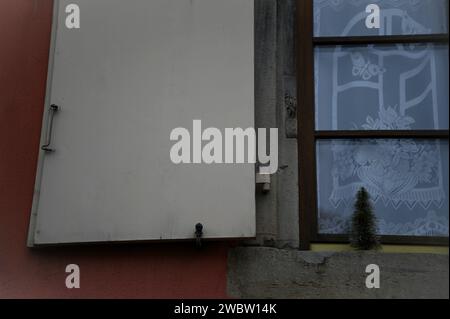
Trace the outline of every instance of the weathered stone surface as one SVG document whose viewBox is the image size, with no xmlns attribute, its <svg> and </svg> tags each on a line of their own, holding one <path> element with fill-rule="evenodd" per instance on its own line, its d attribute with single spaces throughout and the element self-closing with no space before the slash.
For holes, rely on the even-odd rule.
<svg viewBox="0 0 450 319">
<path fill-rule="evenodd" d="M 276 52 L 277 42 L 277 0 L 259 0 L 255 2 L 255 124 L 256 128 L 273 128 L 277 127 L 276 105 L 277 103 L 277 79 L 276 75 L 277 63 L 277 56 Z M 271 191 L 267 193 L 263 193 L 260 187 L 257 187 L 255 198 L 256 202 L 256 239 L 247 242 L 256 245 L 260 245 L 271 244 L 277 237 L 277 225 L 278 221 L 277 210 L 277 174 L 271 176 Z"/>
<path fill-rule="evenodd" d="M 374 252 L 350 252 L 328 253 L 308 252 L 261 247 L 239 247 L 230 250 L 228 261 L 228 292 L 230 296 L 241 298 L 449 298 L 449 255 L 425 254 L 397 254 Z M 368 289 L 365 284 L 366 276 L 365 269 L 368 264 L 376 264 L 380 267 L 381 275 L 381 289 Z"/>
</svg>

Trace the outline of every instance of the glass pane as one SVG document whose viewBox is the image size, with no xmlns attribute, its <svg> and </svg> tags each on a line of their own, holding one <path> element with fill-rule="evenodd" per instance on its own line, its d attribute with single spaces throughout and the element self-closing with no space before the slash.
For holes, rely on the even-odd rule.
<svg viewBox="0 0 450 319">
<path fill-rule="evenodd" d="M 351 216 L 356 192 L 362 187 L 366 188 L 371 195 L 374 211 L 378 219 L 379 233 L 383 235 L 427 236 L 449 236 L 449 176 L 448 141 L 401 139 L 373 139 L 369 140 L 319 140 L 317 146 L 318 206 L 319 234 L 348 234 L 348 223 Z"/>
<path fill-rule="evenodd" d="M 314 0 L 314 32 L 315 36 L 347 36 L 402 35 L 426 34 L 447 33 L 447 17 L 447 0 L 338 0 Z M 380 28 L 367 28 L 366 23 L 367 14 L 366 7 L 371 4 L 376 4 L 380 9 Z"/>
<path fill-rule="evenodd" d="M 400 44 L 396 45 L 337 46 L 316 47 L 315 53 L 316 117 L 316 130 L 398 130 L 449 129 L 449 105 L 448 82 L 449 77 L 448 54 L 448 46 L 429 44 Z"/>
</svg>

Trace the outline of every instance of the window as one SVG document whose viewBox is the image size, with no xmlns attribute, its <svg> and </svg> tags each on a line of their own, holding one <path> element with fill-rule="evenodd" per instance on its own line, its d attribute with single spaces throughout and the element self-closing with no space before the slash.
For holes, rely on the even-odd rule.
<svg viewBox="0 0 450 319">
<path fill-rule="evenodd" d="M 448 244 L 449 224 L 449 164 L 448 131 L 449 125 L 448 4 L 447 0 L 402 1 L 368 0 L 359 1 L 349 0 L 302 0 L 298 3 L 298 43 L 299 140 L 300 230 L 300 247 L 307 250 L 311 242 L 348 242 L 349 218 L 352 214 L 355 195 L 359 188 L 364 187 L 369 191 L 378 220 L 379 232 L 384 243 L 428 244 Z M 380 29 L 366 28 L 366 6 L 376 3 L 380 9 Z"/>
</svg>

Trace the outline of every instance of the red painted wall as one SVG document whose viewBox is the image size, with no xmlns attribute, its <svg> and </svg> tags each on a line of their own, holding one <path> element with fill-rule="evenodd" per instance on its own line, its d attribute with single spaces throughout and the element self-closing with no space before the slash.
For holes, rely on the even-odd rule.
<svg viewBox="0 0 450 319">
<path fill-rule="evenodd" d="M 69 247 L 30 249 L 26 247 L 26 242 L 36 169 L 45 92 L 52 13 L 52 0 L 0 0 L 0 298 L 81 298 L 226 298 L 226 280 L 227 244 L 223 243 L 208 244 L 204 250 L 196 251 L 192 243 Z M 81 271 L 81 289 L 68 290 L 65 286 L 65 266 L 72 263 L 79 264 Z"/>
</svg>

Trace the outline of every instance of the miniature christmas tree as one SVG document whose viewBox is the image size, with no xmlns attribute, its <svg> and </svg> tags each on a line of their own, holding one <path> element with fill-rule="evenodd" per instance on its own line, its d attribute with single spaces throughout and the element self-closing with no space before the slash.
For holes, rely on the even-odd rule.
<svg viewBox="0 0 450 319">
<path fill-rule="evenodd" d="M 351 239 L 350 237 L 351 246 L 358 250 L 367 250 L 378 249 L 380 245 L 378 236 L 377 235 L 377 221 L 372 209 L 370 201 L 370 196 L 365 188 L 361 188 L 356 195 L 356 201 L 354 206 L 355 210 L 352 216 L 351 223 Z"/>
</svg>

